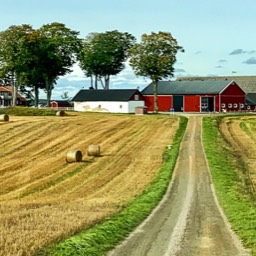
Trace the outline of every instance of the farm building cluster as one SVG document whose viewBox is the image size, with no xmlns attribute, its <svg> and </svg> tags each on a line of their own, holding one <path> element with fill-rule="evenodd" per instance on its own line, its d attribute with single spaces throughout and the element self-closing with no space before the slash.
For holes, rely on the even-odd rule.
<svg viewBox="0 0 256 256">
<path fill-rule="evenodd" d="M 246 77 L 186 77 L 178 79 L 174 81 L 159 81 L 158 86 L 158 112 L 168 112 L 172 111 L 179 112 L 219 112 L 256 111 L 256 77 Z M 117 89 L 105 91 L 106 90 L 81 90 L 76 94 L 72 100 L 74 104 L 74 110 L 79 111 L 115 112 L 122 113 L 136 113 L 137 109 L 141 108 L 145 108 L 149 111 L 154 111 L 154 85 L 151 83 L 141 91 L 135 89 L 133 90 L 123 89 L 117 90 Z"/>
<path fill-rule="evenodd" d="M 221 112 L 256 111 L 256 76 L 217 76 L 215 77 L 185 77 L 179 78 L 174 81 L 159 81 L 158 86 L 158 112 L 165 112 Z M 107 112 L 118 113 L 138 113 L 143 114 L 154 110 L 154 85 L 151 83 L 141 91 L 137 89 L 114 89 L 104 90 L 82 89 L 75 95 L 71 101 L 59 100 L 55 100 L 51 101 L 51 108 L 56 109 L 60 109 L 69 108 L 73 105 L 75 111 Z M 0 106 L 6 106 L 11 105 L 12 95 L 12 90 L 11 86 L 0 86 Z M 26 98 L 17 92 L 17 105 L 26 106 Z"/>
</svg>

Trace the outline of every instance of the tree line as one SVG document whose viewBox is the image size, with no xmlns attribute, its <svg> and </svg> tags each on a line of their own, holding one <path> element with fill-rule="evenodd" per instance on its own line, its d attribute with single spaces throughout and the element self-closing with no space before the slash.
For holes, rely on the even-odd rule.
<svg viewBox="0 0 256 256">
<path fill-rule="evenodd" d="M 85 75 L 91 79 L 91 88 L 96 89 L 100 87 L 104 89 L 109 89 L 110 77 L 119 73 L 125 68 L 125 62 L 128 60 L 136 75 L 150 78 L 154 84 L 155 97 L 154 104 L 155 113 L 157 111 L 157 87 L 158 81 L 164 78 L 172 77 L 174 70 L 173 66 L 176 60 L 176 55 L 178 51 L 183 51 L 182 47 L 178 45 L 177 40 L 168 32 L 161 32 L 141 35 L 141 43 L 136 43 L 136 39 L 132 34 L 125 32 L 121 32 L 116 30 L 99 33 L 91 33 L 84 38 L 79 38 L 79 32 L 66 27 L 65 24 L 55 22 L 44 25 L 38 29 L 34 29 L 31 25 L 12 25 L 7 30 L 0 32 L 0 77 L 7 83 L 12 84 L 15 90 L 19 89 L 28 88 L 34 93 L 36 107 L 38 105 L 39 93 L 39 89 L 45 90 L 47 98 L 47 105 L 50 106 L 51 95 L 58 78 L 72 72 L 72 66 L 77 62 Z M 15 104 L 15 98 L 12 103 Z"/>
</svg>

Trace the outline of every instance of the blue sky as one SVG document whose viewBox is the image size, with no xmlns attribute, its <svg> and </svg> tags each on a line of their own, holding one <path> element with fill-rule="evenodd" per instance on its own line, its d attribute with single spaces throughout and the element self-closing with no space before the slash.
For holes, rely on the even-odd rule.
<svg viewBox="0 0 256 256">
<path fill-rule="evenodd" d="M 0 20 L 0 31 L 4 31 L 11 25 L 31 24 L 35 29 L 53 22 L 62 22 L 69 28 L 80 32 L 80 37 L 84 39 L 90 32 L 103 32 L 117 29 L 121 32 L 128 32 L 134 35 L 139 43 L 142 34 L 161 31 L 170 32 L 173 36 L 184 49 L 185 53 L 178 53 L 175 68 L 174 78 L 181 76 L 234 75 L 256 75 L 256 43 L 255 22 L 256 0 L 231 1 L 227 0 L 107 0 L 71 0 L 0 0 L 1 11 Z M 53 92 L 53 98 L 58 100 L 64 91 L 69 91 L 69 96 L 73 96 L 82 88 L 88 88 L 90 83 L 78 66 L 74 66 L 72 73 L 60 78 Z M 136 77 L 130 67 L 128 66 L 118 75 L 111 78 L 110 88 L 134 88 L 138 86 L 142 89 L 149 83 L 148 79 Z M 44 97 L 42 92 L 40 97 Z"/>
</svg>

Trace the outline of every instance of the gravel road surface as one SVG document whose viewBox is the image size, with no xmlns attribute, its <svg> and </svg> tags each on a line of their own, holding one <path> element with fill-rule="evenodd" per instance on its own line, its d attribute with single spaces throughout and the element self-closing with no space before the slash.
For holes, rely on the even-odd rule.
<svg viewBox="0 0 256 256">
<path fill-rule="evenodd" d="M 241 243 L 234 233 L 231 231 L 230 226 L 218 203 L 215 195 L 210 173 L 202 146 L 201 134 L 202 128 L 202 116 L 190 116 L 184 138 L 180 149 L 180 153 L 177 161 L 172 180 L 165 196 L 160 204 L 152 213 L 127 239 L 107 255 L 112 256 L 197 256 L 242 256 L 249 255 L 249 252 L 242 247 Z"/>
</svg>

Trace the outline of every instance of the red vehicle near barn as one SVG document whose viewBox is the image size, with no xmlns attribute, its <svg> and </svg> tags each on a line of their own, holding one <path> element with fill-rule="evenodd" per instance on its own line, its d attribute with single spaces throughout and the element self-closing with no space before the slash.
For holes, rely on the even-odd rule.
<svg viewBox="0 0 256 256">
<path fill-rule="evenodd" d="M 162 112 L 171 111 L 171 110 L 179 112 L 205 112 L 238 111 L 245 109 L 246 97 L 246 93 L 235 81 L 223 79 L 224 80 L 214 80 L 206 79 L 208 80 L 178 81 L 159 81 L 158 86 L 158 111 Z M 153 84 L 151 83 L 142 91 L 148 111 L 154 111 L 154 101 Z"/>
</svg>

